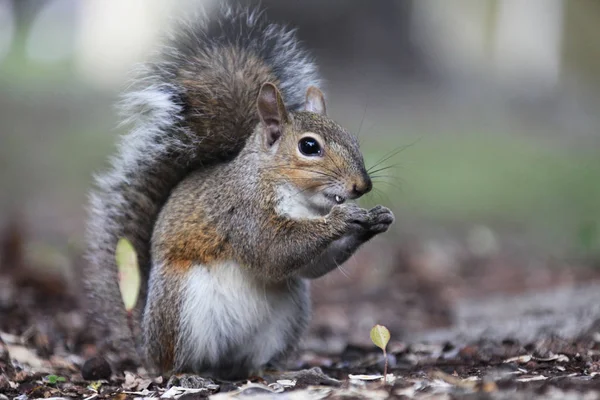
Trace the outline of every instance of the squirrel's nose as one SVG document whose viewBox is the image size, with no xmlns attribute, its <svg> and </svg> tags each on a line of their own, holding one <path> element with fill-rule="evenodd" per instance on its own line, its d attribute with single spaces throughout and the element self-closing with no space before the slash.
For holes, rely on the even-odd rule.
<svg viewBox="0 0 600 400">
<path fill-rule="evenodd" d="M 371 191 L 372 187 L 372 183 L 371 178 L 367 176 L 363 177 L 360 181 L 353 184 L 352 191 L 352 197 L 357 198 Z"/>
</svg>

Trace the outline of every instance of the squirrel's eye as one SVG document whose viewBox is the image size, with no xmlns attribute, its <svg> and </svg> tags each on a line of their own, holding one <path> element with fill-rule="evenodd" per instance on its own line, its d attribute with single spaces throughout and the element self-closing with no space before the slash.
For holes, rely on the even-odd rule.
<svg viewBox="0 0 600 400">
<path fill-rule="evenodd" d="M 318 141 L 311 137 L 303 137 L 299 142 L 299 149 L 302 154 L 308 156 L 320 156 L 322 152 L 321 146 Z"/>
</svg>

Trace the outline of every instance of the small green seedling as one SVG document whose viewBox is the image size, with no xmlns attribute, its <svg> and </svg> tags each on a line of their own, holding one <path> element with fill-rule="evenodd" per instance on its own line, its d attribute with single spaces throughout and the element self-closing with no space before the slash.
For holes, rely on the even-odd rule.
<svg viewBox="0 0 600 400">
<path fill-rule="evenodd" d="M 387 375 L 388 361 L 386 349 L 388 343 L 390 339 L 390 333 L 388 329 L 384 326 L 380 325 L 375 325 L 370 332 L 370 337 L 373 343 L 383 351 L 384 356 L 385 360 L 384 369 L 384 382 L 387 382 Z"/>
<path fill-rule="evenodd" d="M 126 309 L 129 314 L 132 311 L 136 305 L 140 290 L 141 281 L 136 251 L 131 243 L 125 238 L 121 238 L 118 242 L 116 249 L 116 262 L 118 267 L 119 277 L 119 285 L 122 298 Z"/>
<path fill-rule="evenodd" d="M 66 382 L 66 378 L 61 376 L 53 375 L 49 375 L 44 378 L 44 380 L 49 384 L 54 385 L 60 382 Z"/>
</svg>

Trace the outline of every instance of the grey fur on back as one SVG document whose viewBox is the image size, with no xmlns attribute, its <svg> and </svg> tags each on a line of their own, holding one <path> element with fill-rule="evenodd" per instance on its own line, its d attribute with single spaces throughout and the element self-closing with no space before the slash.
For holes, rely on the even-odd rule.
<svg viewBox="0 0 600 400">
<path fill-rule="evenodd" d="M 142 291 L 134 315 L 135 337 L 139 337 L 139 323 L 145 302 L 150 265 L 150 239 L 157 216 L 173 188 L 193 169 L 232 158 L 241 148 L 258 121 L 255 108 L 246 105 L 255 103 L 255 94 L 263 82 L 253 82 L 250 77 L 240 84 L 257 85 L 238 90 L 231 89 L 231 97 L 221 93 L 200 93 L 219 102 L 219 115 L 210 115 L 210 108 L 205 109 L 190 101 L 196 94 L 182 82 L 182 73 L 201 80 L 200 90 L 206 86 L 227 89 L 230 65 L 214 57 L 233 47 L 242 55 L 239 62 L 257 59 L 266 65 L 278 84 L 289 110 L 294 111 L 302 107 L 307 86 L 320 84 L 314 63 L 298 43 L 293 30 L 267 22 L 262 12 L 224 6 L 209 20 L 183 23 L 162 49 L 158 61 L 146 64 L 123 98 L 120 108 L 131 131 L 122 137 L 108 171 L 95 177 L 96 188 L 90 193 L 89 216 L 87 229 L 88 259 L 84 274 L 93 330 L 104 345 L 122 352 L 134 348 L 119 290 L 114 253 L 118 238 L 127 237 L 137 250 L 142 276 Z M 199 116 L 204 123 L 215 124 L 200 130 L 189 119 Z M 227 121 L 226 132 L 219 131 L 218 125 Z M 208 54 L 215 59 L 206 60 Z"/>
</svg>

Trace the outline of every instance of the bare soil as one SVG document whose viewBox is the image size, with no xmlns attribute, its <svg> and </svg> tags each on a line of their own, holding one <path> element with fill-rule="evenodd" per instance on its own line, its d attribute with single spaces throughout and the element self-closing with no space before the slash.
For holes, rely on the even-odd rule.
<svg viewBox="0 0 600 400">
<path fill-rule="evenodd" d="M 427 398 L 458 399 L 579 398 L 585 394 L 587 399 L 600 398 L 600 331 L 596 321 L 600 316 L 600 269 L 591 262 L 560 263 L 540 261 L 532 268 L 523 266 L 531 262 L 497 254 L 485 257 L 475 256 L 461 248 L 440 254 L 421 246 L 379 242 L 359 253 L 343 270 L 313 284 L 314 312 L 313 323 L 297 354 L 290 360 L 285 370 L 264 372 L 243 382 L 224 382 L 204 377 L 148 377 L 143 369 L 132 367 L 123 375 L 112 374 L 94 345 L 80 304 L 75 275 L 54 274 L 28 260 L 22 235 L 12 227 L 2 237 L 0 275 L 0 398 L 50 398 L 125 399 L 158 397 L 173 398 L 235 397 L 338 398 Z M 388 371 L 387 383 L 383 383 L 384 355 L 369 340 L 369 330 L 376 323 L 386 325 L 393 334 L 387 350 Z M 75 268 L 84 261 L 78 255 L 69 260 Z"/>
</svg>

